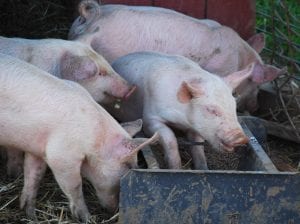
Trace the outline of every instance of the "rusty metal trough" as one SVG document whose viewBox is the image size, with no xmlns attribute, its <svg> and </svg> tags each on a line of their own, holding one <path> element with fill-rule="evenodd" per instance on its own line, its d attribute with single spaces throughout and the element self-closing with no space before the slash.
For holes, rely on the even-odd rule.
<svg viewBox="0 0 300 224">
<path fill-rule="evenodd" d="M 120 223 L 160 223 L 200 223 L 206 224 L 225 223 L 231 224 L 246 223 L 257 223 L 261 224 L 270 223 L 281 223 L 293 224 L 300 223 L 300 174 L 289 172 L 278 172 L 274 165 L 257 141 L 244 122 L 241 123 L 244 130 L 250 139 L 249 148 L 251 149 L 243 168 L 238 171 L 216 171 L 212 170 L 208 171 L 194 170 L 158 170 L 158 165 L 153 156 L 150 149 L 144 149 L 145 158 L 148 164 L 152 169 L 141 169 L 133 170 L 121 179 L 120 208 Z"/>
</svg>

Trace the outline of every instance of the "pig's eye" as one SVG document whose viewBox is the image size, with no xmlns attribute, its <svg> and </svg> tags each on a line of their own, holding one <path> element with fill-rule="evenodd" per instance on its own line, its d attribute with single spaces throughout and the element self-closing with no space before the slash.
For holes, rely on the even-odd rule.
<svg viewBox="0 0 300 224">
<path fill-rule="evenodd" d="M 238 95 L 237 91 L 233 91 L 232 95 L 234 96 L 232 97 L 236 97 L 234 98 L 238 97 L 239 93 Z"/>
<path fill-rule="evenodd" d="M 205 107 L 205 109 L 207 113 L 208 114 L 213 116 L 220 117 L 223 115 L 222 110 L 217 106 L 211 105 L 209 105 Z"/>
<path fill-rule="evenodd" d="M 101 70 L 100 68 L 100 72 L 99 75 L 102 76 L 107 76 L 108 74 L 106 70 Z"/>
</svg>

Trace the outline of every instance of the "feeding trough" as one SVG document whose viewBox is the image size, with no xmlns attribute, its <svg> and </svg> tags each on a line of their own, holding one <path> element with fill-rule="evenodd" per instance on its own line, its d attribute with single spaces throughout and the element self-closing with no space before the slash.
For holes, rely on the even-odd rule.
<svg viewBox="0 0 300 224">
<path fill-rule="evenodd" d="M 153 169 L 141 169 L 133 170 L 126 175 L 121 181 L 120 206 L 120 223 L 232 223 L 300 223 L 300 174 L 295 172 L 278 172 L 277 170 L 256 139 L 247 127 L 243 120 L 241 124 L 250 141 L 248 145 L 249 151 L 247 158 L 240 170 L 222 171 L 211 170 L 207 171 L 197 170 L 156 170 L 157 164 L 149 149 L 145 150 L 145 157 L 148 164 Z"/>
</svg>

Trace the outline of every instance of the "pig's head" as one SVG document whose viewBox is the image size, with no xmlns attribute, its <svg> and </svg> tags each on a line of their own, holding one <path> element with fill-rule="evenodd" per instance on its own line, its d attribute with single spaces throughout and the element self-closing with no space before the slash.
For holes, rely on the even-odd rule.
<svg viewBox="0 0 300 224">
<path fill-rule="evenodd" d="M 107 103 L 111 102 L 115 98 L 126 98 L 134 91 L 135 87 L 130 86 L 122 77 L 115 72 L 109 64 L 103 57 L 89 48 L 79 54 L 69 52 L 65 52 L 61 59 L 60 64 L 60 72 L 61 78 L 70 80 L 75 81 L 82 85 L 92 96 L 97 102 L 102 103 Z"/>
<path fill-rule="evenodd" d="M 247 66 L 251 63 L 255 62 L 256 64 L 254 70 L 249 78 L 245 79 L 234 91 L 236 95 L 237 101 L 237 106 L 239 111 L 246 111 L 253 112 L 258 109 L 257 99 L 257 95 L 259 90 L 259 85 L 267 82 L 272 81 L 285 72 L 285 69 L 279 69 L 271 65 L 263 64 L 262 60 L 258 54 L 261 52 L 265 45 L 265 38 L 263 33 L 260 33 L 253 36 L 247 41 L 250 46 L 254 49 L 253 55 L 249 54 L 249 57 L 245 56 L 246 57 L 245 62 L 245 66 Z"/>
<path fill-rule="evenodd" d="M 134 122 L 128 123 L 122 127 L 127 131 L 128 135 L 115 135 L 109 142 L 102 146 L 98 160 L 94 155 L 91 159 L 91 163 L 88 170 L 86 170 L 85 174 L 92 183 L 96 190 L 97 196 L 102 206 L 113 212 L 117 208 L 118 204 L 120 181 L 121 177 L 127 173 L 131 168 L 137 168 L 137 152 L 147 145 L 152 143 L 158 140 L 158 134 L 154 134 L 151 138 L 133 138 L 131 137 L 141 130 L 142 123 L 141 119 Z"/>
<path fill-rule="evenodd" d="M 100 4 L 94 0 L 84 0 L 79 3 L 78 8 L 79 16 L 73 23 L 71 27 L 68 35 L 68 39 L 73 40 L 77 38 L 78 36 L 83 35 L 87 33 L 89 33 L 89 29 L 97 19 L 100 15 Z"/>
<path fill-rule="evenodd" d="M 257 63 L 253 71 L 251 76 L 247 79 L 244 80 L 239 86 L 235 88 L 234 93 L 234 94 L 236 98 L 237 106 L 239 111 L 249 111 L 250 113 L 256 111 L 258 108 L 257 97 L 259 90 L 259 86 L 264 83 L 271 81 L 272 81 L 282 74 L 286 73 L 285 72 L 285 69 L 279 69 L 274 66 Z"/>
<path fill-rule="evenodd" d="M 247 143 L 248 139 L 237 120 L 236 107 L 236 103 L 234 98 L 232 95 L 232 90 L 251 75 L 254 69 L 254 64 L 245 69 L 234 73 L 224 78 L 223 79 L 215 75 L 210 74 L 207 72 L 200 73 L 200 77 L 188 80 L 182 83 L 177 93 L 177 97 L 180 103 L 186 104 L 187 118 L 190 128 L 200 135 L 211 144 L 214 149 L 219 150 L 233 151 L 236 146 L 239 146 Z"/>
</svg>

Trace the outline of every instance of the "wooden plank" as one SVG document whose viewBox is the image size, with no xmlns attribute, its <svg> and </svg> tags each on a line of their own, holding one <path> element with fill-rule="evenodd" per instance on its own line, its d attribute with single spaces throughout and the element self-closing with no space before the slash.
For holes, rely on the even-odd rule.
<svg viewBox="0 0 300 224">
<path fill-rule="evenodd" d="M 205 12 L 205 0 L 159 0 L 153 0 L 154 4 L 152 5 L 159 7 L 169 8 L 197 18 L 204 18 Z"/>
<path fill-rule="evenodd" d="M 156 159 L 150 147 L 151 146 L 145 146 L 142 150 L 143 155 L 145 160 L 147 164 L 148 169 L 159 169 L 159 164 Z"/>
<path fill-rule="evenodd" d="M 294 173 L 278 172 L 274 173 L 262 172 L 210 171 L 157 170 L 132 170 L 121 179 L 120 201 L 119 212 L 119 224 L 135 223 L 150 224 L 159 224 L 163 223 L 172 224 L 218 223 L 229 224 L 270 223 L 288 223 L 292 224 L 300 223 L 300 173 Z"/>
<path fill-rule="evenodd" d="M 144 5 L 151 6 L 153 1 L 154 0 L 102 0 L 101 3 L 104 4 L 117 4 L 134 5 L 140 5 L 138 6 Z"/>
<path fill-rule="evenodd" d="M 215 20 L 219 22 L 223 25 L 229 26 L 239 33 L 242 38 L 247 39 L 252 36 L 255 32 L 255 0 L 208 0 L 206 5 L 207 10 L 206 14 L 207 18 Z"/>
</svg>

